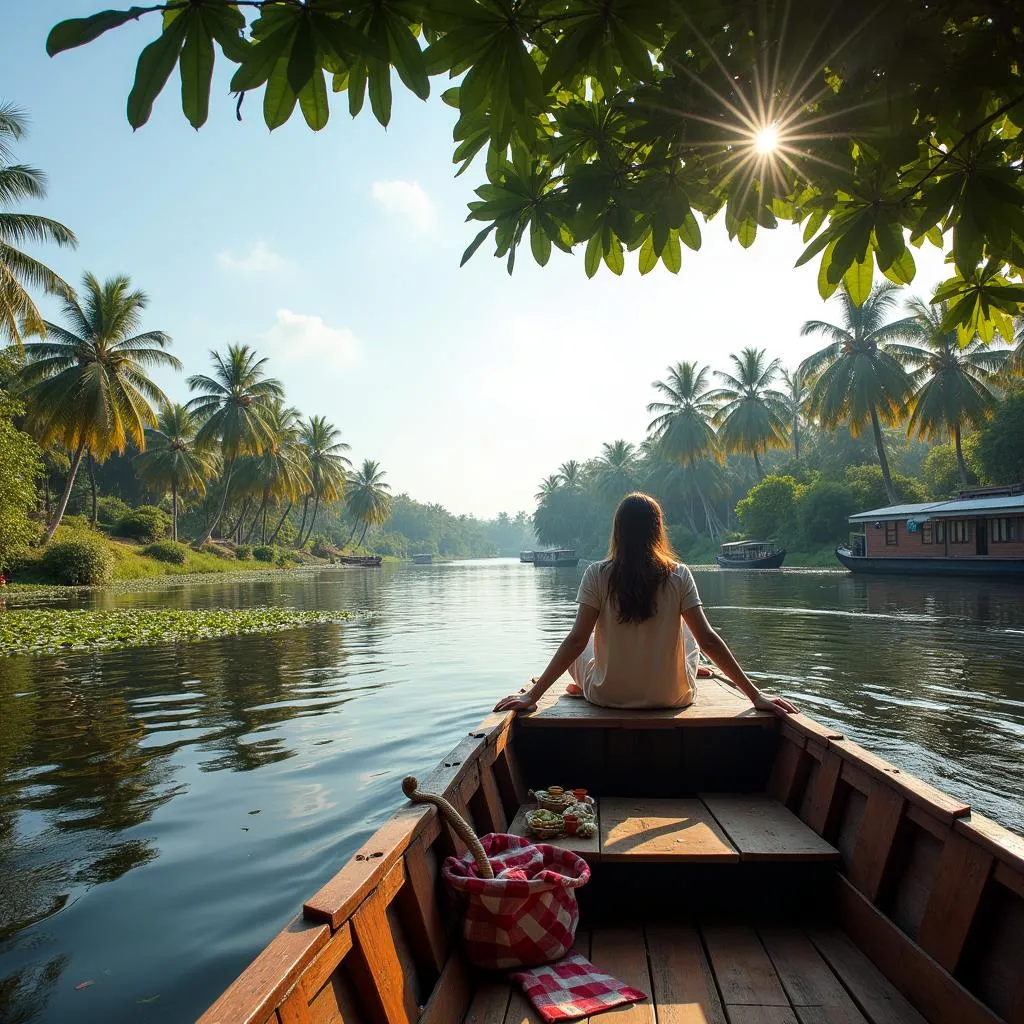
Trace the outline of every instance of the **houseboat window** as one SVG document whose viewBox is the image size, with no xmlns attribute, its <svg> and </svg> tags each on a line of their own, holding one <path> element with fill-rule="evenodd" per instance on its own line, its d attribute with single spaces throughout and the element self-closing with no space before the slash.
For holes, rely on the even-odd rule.
<svg viewBox="0 0 1024 1024">
<path fill-rule="evenodd" d="M 969 522 L 966 520 L 953 520 L 950 524 L 950 541 L 953 543 L 967 543 L 969 540 Z"/>
<path fill-rule="evenodd" d="M 993 543 L 1014 541 L 1014 521 L 1009 518 L 997 518 L 990 520 L 990 538 Z"/>
<path fill-rule="evenodd" d="M 930 522 L 925 522 L 921 528 L 921 544 L 930 545 L 934 543 L 933 530 L 933 524 Z"/>
<path fill-rule="evenodd" d="M 898 536 L 897 532 L 898 526 L 897 522 L 893 521 L 887 521 L 885 525 L 885 542 L 887 546 L 898 545 Z"/>
<path fill-rule="evenodd" d="M 937 521 L 934 525 L 934 539 L 936 544 L 944 544 L 946 540 L 946 525 L 944 521 Z"/>
</svg>

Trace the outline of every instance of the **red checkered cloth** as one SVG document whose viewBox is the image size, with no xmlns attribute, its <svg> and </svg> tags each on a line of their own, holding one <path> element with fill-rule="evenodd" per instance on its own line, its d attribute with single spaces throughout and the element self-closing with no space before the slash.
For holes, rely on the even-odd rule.
<svg viewBox="0 0 1024 1024">
<path fill-rule="evenodd" d="M 599 971 L 581 954 L 572 954 L 553 964 L 515 972 L 510 976 L 518 982 L 544 1021 L 551 1022 L 564 1021 L 596 1014 L 623 1004 L 645 1000 L 648 995 Z"/>
<path fill-rule="evenodd" d="M 572 948 L 579 915 L 575 889 L 589 881 L 590 868 L 579 855 L 547 844 L 534 844 L 524 838 L 503 834 L 487 834 L 480 839 L 496 876 L 492 879 L 479 878 L 472 854 L 447 858 L 443 866 L 443 876 L 451 888 L 467 897 L 463 928 L 467 956 L 474 965 L 488 969 L 502 969 L 536 965 L 560 959 Z"/>
</svg>

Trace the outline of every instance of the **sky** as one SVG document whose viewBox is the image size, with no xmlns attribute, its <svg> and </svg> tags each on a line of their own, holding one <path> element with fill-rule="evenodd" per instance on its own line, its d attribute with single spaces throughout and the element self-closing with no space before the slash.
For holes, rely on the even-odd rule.
<svg viewBox="0 0 1024 1024">
<path fill-rule="evenodd" d="M 197 133 L 183 118 L 177 74 L 157 100 L 150 123 L 134 134 L 123 113 L 139 51 L 158 32 L 154 15 L 110 33 L 88 46 L 49 59 L 43 44 L 53 23 L 113 6 L 104 0 L 0 0 L 0 102 L 13 102 L 31 116 L 31 136 L 18 148 L 18 158 L 48 172 L 49 196 L 29 209 L 67 223 L 81 240 L 77 250 L 32 249 L 72 284 L 87 270 L 102 278 L 125 272 L 151 298 L 144 328 L 169 332 L 186 373 L 157 375 L 158 384 L 176 401 L 188 399 L 185 375 L 209 370 L 209 350 L 245 342 L 269 357 L 268 372 L 284 382 L 289 402 L 307 414 L 325 415 L 340 428 L 355 461 L 378 460 L 394 492 L 482 517 L 533 509 L 538 482 L 566 460 L 596 457 L 603 441 L 644 439 L 654 381 L 675 361 L 694 360 L 725 370 L 729 354 L 753 344 L 792 367 L 817 346 L 798 332 L 808 318 L 833 319 L 816 290 L 816 264 L 794 270 L 802 245 L 797 228 L 763 232 L 749 251 L 727 240 L 721 218 L 702 226 L 705 242 L 698 253 L 685 249 L 677 277 L 660 267 L 641 278 L 632 253 L 622 278 L 603 268 L 588 281 L 581 247 L 570 257 L 555 250 L 546 269 L 537 267 L 524 246 L 512 277 L 486 244 L 461 270 L 458 261 L 478 227 L 465 223 L 466 204 L 484 178 L 482 164 L 454 178 L 451 135 L 456 113 L 438 100 L 446 80 L 432 78 L 433 96 L 424 104 L 396 82 L 393 117 L 386 131 L 366 111 L 353 121 L 344 94 L 333 98 L 331 121 L 321 133 L 310 132 L 298 113 L 283 128 L 268 133 L 256 95 L 248 98 L 239 124 L 223 60 L 214 84 L 209 122 Z M 920 293 L 945 276 L 938 249 L 915 251 Z M 52 302 L 41 303 L 48 318 L 58 314 Z"/>
</svg>

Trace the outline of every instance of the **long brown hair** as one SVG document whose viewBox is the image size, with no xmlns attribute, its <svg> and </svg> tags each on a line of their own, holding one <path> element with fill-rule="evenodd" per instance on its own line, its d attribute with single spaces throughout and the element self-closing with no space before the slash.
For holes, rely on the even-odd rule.
<svg viewBox="0 0 1024 1024">
<path fill-rule="evenodd" d="M 678 561 L 665 532 L 662 509 L 655 499 L 644 493 L 634 492 L 622 499 L 614 516 L 608 560 L 610 565 L 609 594 L 615 599 L 619 623 L 642 622 L 656 614 L 658 591 L 676 567 Z"/>
</svg>

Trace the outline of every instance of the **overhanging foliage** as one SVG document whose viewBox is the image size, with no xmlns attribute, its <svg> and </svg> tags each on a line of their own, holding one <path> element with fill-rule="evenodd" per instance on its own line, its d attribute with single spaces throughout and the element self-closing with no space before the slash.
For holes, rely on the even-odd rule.
<svg viewBox="0 0 1024 1024">
<path fill-rule="evenodd" d="M 90 41 L 108 30 L 151 13 L 162 31 L 140 56 L 127 114 L 135 128 L 147 122 L 155 98 L 180 63 L 183 111 L 196 128 L 206 122 L 216 50 L 238 66 L 230 85 L 239 97 L 262 89 L 264 118 L 271 130 L 289 120 L 297 105 L 310 128 L 320 131 L 329 119 L 329 90 L 347 93 L 350 114 L 359 114 L 368 95 L 372 114 L 385 126 L 391 116 L 393 76 L 424 100 L 436 75 L 459 80 L 442 98 L 459 111 L 454 159 L 461 174 L 479 153 L 486 153 L 486 183 L 479 187 L 468 218 L 484 225 L 463 256 L 466 260 L 490 237 L 510 271 L 526 235 L 535 261 L 545 265 L 553 248 L 583 247 L 586 274 L 594 275 L 601 263 L 622 274 L 626 251 L 636 252 L 641 274 L 661 263 L 675 273 L 682 267 L 682 249 L 701 247 L 698 214 L 706 220 L 723 211 L 727 233 L 745 247 L 781 220 L 802 224 L 806 248 L 798 263 L 819 258 L 818 290 L 826 298 L 843 282 L 858 305 L 868 296 L 876 270 L 899 285 L 914 279 L 913 246 L 930 243 L 947 249 L 953 272 L 934 297 L 948 302 L 947 329 L 958 328 L 962 340 L 1013 336 L 1011 319 L 1024 303 L 1024 193 L 1019 182 L 1024 116 L 1024 25 L 1019 4 L 1010 0 L 886 0 L 876 3 L 798 3 L 788 0 L 361 0 L 175 0 L 60 23 L 47 40 L 51 55 Z"/>
</svg>

